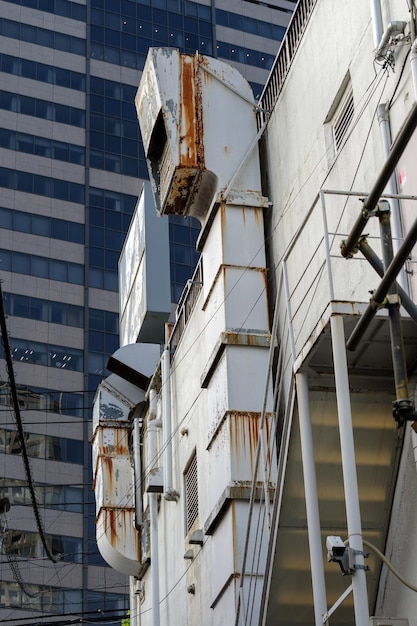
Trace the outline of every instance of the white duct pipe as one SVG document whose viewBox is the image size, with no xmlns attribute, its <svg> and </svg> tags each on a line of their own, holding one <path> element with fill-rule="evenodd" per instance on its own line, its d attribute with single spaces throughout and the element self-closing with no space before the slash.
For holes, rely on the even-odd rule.
<svg viewBox="0 0 417 626">
<path fill-rule="evenodd" d="M 172 485 L 172 435 L 171 412 L 170 363 L 170 354 L 169 349 L 165 349 L 162 354 L 161 362 L 162 402 L 162 417 L 163 439 L 163 459 L 164 481 L 164 496 L 166 500 L 177 500 L 178 494 Z"/>
<path fill-rule="evenodd" d="M 131 626 L 140 626 L 140 598 L 137 592 L 137 587 L 138 581 L 135 577 L 131 576 L 130 579 L 130 613 L 129 617 Z"/>
<path fill-rule="evenodd" d="M 380 62 L 385 61 L 389 52 L 389 44 L 392 37 L 399 34 L 404 32 L 405 27 L 407 26 L 407 22 L 403 21 L 392 21 L 388 25 L 383 34 L 378 44 L 378 46 L 375 52 L 375 59 Z"/>
<path fill-rule="evenodd" d="M 355 626 L 369 626 L 369 613 L 363 551 L 362 533 L 356 465 L 351 410 L 350 395 L 343 320 L 341 316 L 332 315 L 331 320 L 331 331 L 338 414 L 345 498 L 349 546 L 356 551 L 355 556 L 356 570 L 352 577 L 355 619 Z"/>
<path fill-rule="evenodd" d="M 306 504 L 306 508 L 311 566 L 315 621 L 315 626 L 323 626 L 323 616 L 327 611 L 327 607 L 321 536 L 317 489 L 311 420 L 309 401 L 308 379 L 306 374 L 298 372 L 296 376 L 298 406 L 303 470 Z"/>
</svg>

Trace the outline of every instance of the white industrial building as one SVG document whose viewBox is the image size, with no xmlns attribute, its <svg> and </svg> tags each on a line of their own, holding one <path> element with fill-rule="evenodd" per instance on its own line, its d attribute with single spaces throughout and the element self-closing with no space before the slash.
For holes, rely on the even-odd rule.
<svg viewBox="0 0 417 626">
<path fill-rule="evenodd" d="M 245 80 L 234 69 L 209 57 L 181 55 L 173 49 L 150 49 L 136 103 L 158 213 L 192 215 L 201 220 L 200 263 L 179 304 L 174 323 L 167 323 L 165 346 L 153 344 L 152 322 L 163 323 L 154 287 L 165 282 L 164 246 L 158 243 L 157 227 L 144 216 L 153 212 L 149 186 L 145 186 L 120 262 L 122 336 L 125 344 L 110 360 L 111 376 L 99 387 L 94 410 L 94 473 L 97 507 L 97 540 L 107 563 L 131 576 L 131 622 L 133 626 L 205 625 L 296 625 L 417 626 L 416 427 L 415 407 L 417 327 L 415 260 L 417 189 L 417 65 L 416 12 L 413 1 L 300 0 L 259 103 L 255 104 Z"/>
</svg>

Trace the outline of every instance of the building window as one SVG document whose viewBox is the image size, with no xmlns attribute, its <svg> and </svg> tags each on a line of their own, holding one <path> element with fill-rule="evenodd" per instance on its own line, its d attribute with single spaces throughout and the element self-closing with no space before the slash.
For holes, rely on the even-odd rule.
<svg viewBox="0 0 417 626">
<path fill-rule="evenodd" d="M 199 511 L 198 492 L 197 455 L 196 455 L 195 451 L 184 473 L 185 493 L 186 521 L 186 533 L 188 533 L 192 527 L 198 516 Z"/>
<path fill-rule="evenodd" d="M 7 555 L 14 555 L 19 557 L 34 558 L 45 557 L 45 553 L 38 533 L 20 530 L 16 530 L 8 529 L 3 539 L 3 546 Z M 46 535 L 46 541 L 51 552 L 55 555 L 60 555 L 62 561 L 77 563 L 82 563 L 82 540 L 78 538 L 53 535 Z"/>
<path fill-rule="evenodd" d="M 24 437 L 25 441 L 26 451 L 29 457 L 45 459 L 82 465 L 83 461 L 83 442 L 80 440 L 69 439 L 47 435 L 32 433 L 25 433 Z M 4 429 L 0 429 L 0 452 L 7 454 L 21 454 L 23 448 L 20 437 L 17 432 Z"/>
<path fill-rule="evenodd" d="M 14 360 L 22 362 L 82 372 L 83 370 L 83 351 L 75 348 L 66 348 L 59 346 L 15 338 L 10 338 L 11 348 L 11 355 Z"/>
<path fill-rule="evenodd" d="M 44 412 L 69 415 L 83 417 L 83 409 L 84 403 L 82 394 L 52 390 L 35 387 L 28 387 L 24 385 L 17 385 L 17 396 L 19 405 L 21 410 L 39 410 Z M 0 406 L 12 406 L 12 400 L 10 387 L 8 382 L 2 382 L 0 385 Z"/>
</svg>

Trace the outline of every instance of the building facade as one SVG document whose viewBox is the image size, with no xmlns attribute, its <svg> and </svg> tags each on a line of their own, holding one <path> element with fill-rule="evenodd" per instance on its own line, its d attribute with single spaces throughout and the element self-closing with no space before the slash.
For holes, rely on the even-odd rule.
<svg viewBox="0 0 417 626">
<path fill-rule="evenodd" d="M 199 268 L 177 312 L 174 328 L 167 328 L 164 353 L 152 376 L 142 376 L 151 361 L 138 352 L 135 364 L 141 403 L 126 408 L 120 426 L 138 436 L 127 454 L 140 455 L 140 490 L 129 489 L 129 507 L 137 522 L 136 551 L 129 550 L 127 537 L 108 528 L 108 544 L 104 551 L 113 567 L 128 568 L 131 579 L 131 618 L 134 625 L 174 624 L 297 625 L 416 626 L 417 618 L 415 547 L 416 398 L 415 393 L 416 307 L 415 303 L 417 68 L 416 11 L 415 2 L 354 2 L 335 5 L 331 0 L 307 0 L 299 2 L 257 107 L 231 69 L 199 56 L 176 59 L 162 51 L 152 51 L 136 99 L 141 130 L 164 216 L 180 209 L 203 222 L 198 244 L 202 252 Z M 123 382 L 108 379 L 97 395 L 95 439 L 95 485 L 112 479 L 102 468 L 119 454 L 103 445 L 105 430 L 117 428 L 104 409 L 126 379 L 118 368 Z M 123 517 L 124 503 L 111 498 L 105 503 L 98 490 L 97 502 L 102 520 L 116 508 L 116 520 Z M 180 94 L 193 94 L 199 105 L 196 123 Z M 187 177 L 176 176 L 197 144 L 204 153 L 188 163 Z M 115 542 L 123 556 L 135 555 L 126 565 L 109 553 Z M 178 63 L 181 86 L 167 80 Z M 190 132 L 180 132 L 186 119 Z M 197 79 L 190 84 L 191 66 Z"/>
<path fill-rule="evenodd" d="M 119 345 L 117 262 L 144 179 L 148 176 L 133 102 L 149 45 L 177 47 L 186 52 L 203 52 L 229 60 L 243 72 L 259 96 L 296 3 L 286 0 L 272 0 L 268 3 L 172 0 L 124 0 L 112 2 L 7 0 L 0 2 L 0 119 L 1 255 L 0 271 L 19 401 L 25 420 L 27 446 L 48 544 L 54 554 L 62 554 L 59 564 L 47 561 L 32 510 L 11 401 L 9 377 L 2 361 L 2 387 L 1 466 L 2 496 L 9 499 L 11 507 L 5 518 L 0 597 L 1 620 L 37 619 L 42 615 L 104 611 L 109 618 L 125 613 L 127 580 L 106 567 L 97 549 L 95 534 L 95 509 L 91 487 L 91 407 L 95 390 L 106 371 L 107 358 Z M 195 248 L 199 222 L 172 217 L 169 222 L 171 302 L 177 301 L 199 258 Z M 12 554 L 19 563 L 19 573 L 14 575 L 7 558 Z"/>
</svg>

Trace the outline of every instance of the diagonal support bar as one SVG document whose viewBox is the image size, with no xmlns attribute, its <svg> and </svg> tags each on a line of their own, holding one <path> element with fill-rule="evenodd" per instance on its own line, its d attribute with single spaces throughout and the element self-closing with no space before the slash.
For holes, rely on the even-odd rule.
<svg viewBox="0 0 417 626">
<path fill-rule="evenodd" d="M 359 241 L 358 249 L 381 278 L 384 276 L 384 270 L 382 262 L 367 241 L 365 236 L 362 236 Z M 417 307 L 399 283 L 395 283 L 401 300 L 401 304 L 413 320 L 417 323 Z"/>
<path fill-rule="evenodd" d="M 408 117 L 396 139 L 392 146 L 391 151 L 374 185 L 367 198 L 365 199 L 363 208 L 348 237 L 342 244 L 341 249 L 342 257 L 350 258 L 357 245 L 358 240 L 366 224 L 377 204 L 396 166 L 408 143 L 417 125 L 417 104 L 414 104 Z"/>
<path fill-rule="evenodd" d="M 355 350 L 364 333 L 377 312 L 378 308 L 382 305 L 387 294 L 410 253 L 417 240 L 417 219 L 412 226 L 398 251 L 389 266 L 372 298 L 370 303 L 353 331 L 347 341 L 346 346 L 348 350 Z"/>
</svg>

